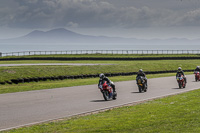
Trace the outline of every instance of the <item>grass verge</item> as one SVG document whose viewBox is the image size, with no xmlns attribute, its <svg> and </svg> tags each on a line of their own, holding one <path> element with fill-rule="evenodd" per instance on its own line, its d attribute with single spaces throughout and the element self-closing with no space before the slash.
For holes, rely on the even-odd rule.
<svg viewBox="0 0 200 133">
<path fill-rule="evenodd" d="M 115 73 L 132 72 L 136 72 L 141 68 L 145 71 L 159 71 L 176 70 L 179 66 L 183 68 L 183 70 L 187 70 L 186 69 L 190 70 L 194 69 L 200 64 L 200 60 L 183 60 L 185 61 L 179 60 L 165 60 L 163 61 L 64 61 L 61 63 L 88 63 L 109 64 L 116 64 L 114 65 L 105 65 L 85 66 L 20 66 L 4 67 L 0 67 L 0 71 L 1 75 L 0 78 L 0 82 L 10 81 L 12 79 L 32 78 L 37 77 L 47 77 L 73 75 L 97 74 L 104 73 Z"/>
<path fill-rule="evenodd" d="M 70 119 L 66 119 L 59 121 L 50 122 L 23 128 L 15 129 L 8 131 L 4 131 L 11 133 L 36 133 L 34 132 L 41 133 L 65 133 L 69 132 L 84 133 L 106 132 L 105 133 L 110 132 L 141 133 L 153 133 L 157 132 L 161 133 L 172 132 L 179 132 L 183 133 L 194 132 L 200 132 L 200 104 L 199 100 L 200 96 L 200 90 L 196 90 L 178 95 L 171 96 L 151 101 L 140 104 L 133 106 L 127 106 L 119 108 L 108 110 L 104 112 L 86 116 L 81 116 L 73 117 Z"/>
</svg>

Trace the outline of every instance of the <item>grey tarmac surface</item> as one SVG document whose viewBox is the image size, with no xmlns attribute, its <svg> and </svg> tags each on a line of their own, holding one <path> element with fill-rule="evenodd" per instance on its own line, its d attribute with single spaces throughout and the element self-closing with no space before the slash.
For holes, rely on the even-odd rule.
<svg viewBox="0 0 200 133">
<path fill-rule="evenodd" d="M 99 65 L 114 65 L 112 64 L 94 64 L 80 63 L 39 63 L 35 64 L 0 64 L 0 67 L 11 66 L 33 66 L 48 65 L 67 65 L 80 66 L 84 66 Z"/>
<path fill-rule="evenodd" d="M 175 76 L 171 77 L 148 79 L 148 91 L 145 93 L 138 93 L 138 89 L 135 81 L 130 81 L 116 82 L 116 88 L 118 95 L 117 100 L 104 101 L 103 97 L 96 85 L 92 85 L 62 88 L 43 90 L 23 92 L 4 94 L 0 94 L 0 130 L 2 130 L 28 125 L 34 124 L 47 121 L 71 116 L 89 112 L 101 110 L 107 108 L 109 108 L 137 102 L 147 100 L 180 93 L 200 88 L 200 82 L 194 82 L 194 75 L 188 75 L 187 77 L 188 83 L 185 89 L 179 89 L 176 81 Z"/>
</svg>

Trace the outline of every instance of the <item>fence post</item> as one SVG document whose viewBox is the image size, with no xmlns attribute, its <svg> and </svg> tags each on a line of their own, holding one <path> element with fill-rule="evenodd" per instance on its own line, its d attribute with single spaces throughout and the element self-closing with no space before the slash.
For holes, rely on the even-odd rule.
<svg viewBox="0 0 200 133">
<path fill-rule="evenodd" d="M 2 53 L 0 51 L 0 57 L 2 57 Z"/>
</svg>

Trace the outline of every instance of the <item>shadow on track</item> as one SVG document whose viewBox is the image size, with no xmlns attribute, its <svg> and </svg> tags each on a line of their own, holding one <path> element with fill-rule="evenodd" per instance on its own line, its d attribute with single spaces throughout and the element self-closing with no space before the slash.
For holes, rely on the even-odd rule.
<svg viewBox="0 0 200 133">
<path fill-rule="evenodd" d="M 92 102 L 107 102 L 104 100 L 91 100 L 93 101 L 89 101 Z"/>
<path fill-rule="evenodd" d="M 176 87 L 178 88 L 171 88 L 174 89 L 182 89 L 184 88 L 180 88 Z"/>
<path fill-rule="evenodd" d="M 138 91 L 136 92 L 130 92 L 133 93 L 141 93 Z"/>
</svg>

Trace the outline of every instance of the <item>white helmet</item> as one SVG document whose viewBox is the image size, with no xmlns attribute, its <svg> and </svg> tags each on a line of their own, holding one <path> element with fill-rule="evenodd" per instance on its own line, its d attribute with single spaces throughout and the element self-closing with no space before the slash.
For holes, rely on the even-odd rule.
<svg viewBox="0 0 200 133">
<path fill-rule="evenodd" d="M 105 76 L 102 72 L 99 76 L 102 80 Z"/>
<path fill-rule="evenodd" d="M 183 69 L 180 67 L 177 69 L 180 71 Z"/>
<path fill-rule="evenodd" d="M 142 68 L 141 70 L 140 68 L 139 72 L 143 72 Z"/>
</svg>

